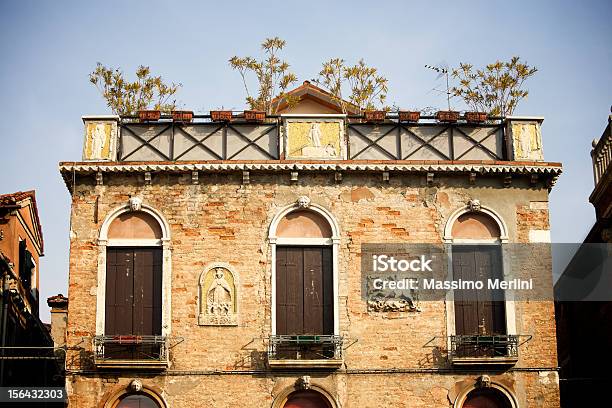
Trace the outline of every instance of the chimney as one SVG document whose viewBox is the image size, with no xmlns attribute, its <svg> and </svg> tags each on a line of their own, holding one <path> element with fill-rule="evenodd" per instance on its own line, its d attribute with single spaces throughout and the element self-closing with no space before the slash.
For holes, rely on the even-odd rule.
<svg viewBox="0 0 612 408">
<path fill-rule="evenodd" d="M 47 303 L 51 310 L 51 336 L 54 343 L 54 347 L 64 347 L 66 343 L 66 332 L 68 308 L 68 299 L 61 294 L 52 296 L 47 299 Z"/>
</svg>

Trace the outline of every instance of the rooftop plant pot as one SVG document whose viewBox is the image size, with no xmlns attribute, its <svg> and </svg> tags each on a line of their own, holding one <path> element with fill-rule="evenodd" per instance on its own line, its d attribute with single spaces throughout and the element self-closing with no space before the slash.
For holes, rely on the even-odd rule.
<svg viewBox="0 0 612 408">
<path fill-rule="evenodd" d="M 457 122 L 459 117 L 459 112 L 455 111 L 438 111 L 436 115 L 436 119 L 440 122 L 453 123 Z"/>
<path fill-rule="evenodd" d="M 262 111 L 250 110 L 246 110 L 248 111 L 244 111 L 244 116 L 246 121 L 251 122 L 262 122 L 265 120 L 266 116 L 266 112 Z"/>
<path fill-rule="evenodd" d="M 402 122 L 418 122 L 418 121 L 420 117 L 420 112 L 418 111 L 400 111 L 399 114 L 399 121 Z"/>
<path fill-rule="evenodd" d="M 386 112 L 384 111 L 377 111 L 379 110 L 373 111 L 366 111 L 368 110 L 364 111 L 364 117 L 366 122 L 381 122 L 385 120 L 386 116 Z"/>
<path fill-rule="evenodd" d="M 465 118 L 468 123 L 482 123 L 486 121 L 488 116 L 486 112 L 466 112 L 465 114 Z"/>
<path fill-rule="evenodd" d="M 142 110 L 138 112 L 139 119 L 141 122 L 150 121 L 157 121 L 159 120 L 161 116 L 161 112 L 158 110 Z"/>
<path fill-rule="evenodd" d="M 172 118 L 174 122 L 192 122 L 193 118 L 193 111 L 172 111 Z"/>
<path fill-rule="evenodd" d="M 231 121 L 233 117 L 232 115 L 232 111 L 227 111 L 221 110 L 219 111 L 210 111 L 211 119 L 212 121 L 219 122 L 227 122 Z"/>
</svg>

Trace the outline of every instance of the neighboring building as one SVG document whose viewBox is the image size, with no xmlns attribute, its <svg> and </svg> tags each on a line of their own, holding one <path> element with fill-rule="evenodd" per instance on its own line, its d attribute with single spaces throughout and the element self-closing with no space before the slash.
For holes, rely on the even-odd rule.
<svg viewBox="0 0 612 408">
<path fill-rule="evenodd" d="M 86 128 L 82 162 L 60 162 L 60 171 L 72 196 L 67 344 L 68 349 L 67 386 L 71 407 L 345 407 L 558 407 L 559 395 L 553 299 L 532 302 L 443 299 L 415 303 L 388 298 L 367 302 L 362 293 L 362 243 L 426 243 L 451 246 L 459 275 L 490 274 L 494 263 L 508 275 L 506 250 L 510 243 L 549 242 L 548 192 L 561 171 L 561 164 L 542 161 L 541 118 L 510 118 L 482 123 L 442 123 L 427 117 L 416 123 L 399 122 L 396 117 L 375 123 L 340 114 L 339 104 L 309 83 L 298 89 L 300 103 L 262 122 L 247 122 L 240 113 L 230 122 L 213 122 L 209 116 L 195 116 L 193 122 L 174 122 L 168 117 L 146 123 L 112 116 L 83 117 Z M 552 290 L 551 262 L 544 260 L 544 284 Z"/>
<path fill-rule="evenodd" d="M 598 351 L 608 349 L 612 343 L 612 260 L 612 170 L 612 114 L 604 131 L 600 139 L 593 142 L 592 156 L 595 186 L 588 200 L 595 206 L 596 220 L 589 233 L 555 286 L 556 297 L 557 335 L 561 382 L 561 397 L 562 407 L 567 408 L 598 405 L 603 401 L 609 400 L 608 388 L 612 381 L 610 370 L 612 363 L 612 354 Z M 591 290 L 584 291 L 584 296 L 578 297 L 579 293 L 576 289 L 579 285 Z"/>
<path fill-rule="evenodd" d="M 53 342 L 48 329 L 39 318 L 39 259 L 43 254 L 43 239 L 34 190 L 0 195 L 0 280 L 2 284 L 0 288 L 1 299 L 0 310 L 0 385 L 5 386 L 63 386 L 63 354 L 56 355 L 53 349 Z"/>
</svg>

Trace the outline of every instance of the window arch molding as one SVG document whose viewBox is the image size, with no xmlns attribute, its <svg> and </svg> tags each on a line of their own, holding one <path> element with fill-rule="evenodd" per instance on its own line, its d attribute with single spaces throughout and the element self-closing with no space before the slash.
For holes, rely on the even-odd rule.
<svg viewBox="0 0 612 408">
<path fill-rule="evenodd" d="M 270 408 L 283 408 L 288 401 L 292 394 L 301 390 L 296 386 L 291 386 L 285 388 L 277 395 L 272 404 Z M 337 408 L 340 406 L 336 400 L 326 389 L 319 385 L 314 383 L 309 385 L 308 390 L 314 391 L 324 398 L 329 404 L 333 408 Z"/>
<path fill-rule="evenodd" d="M 97 273 L 96 325 L 96 335 L 104 335 L 105 325 L 106 275 L 106 267 L 107 247 L 120 246 L 158 246 L 162 248 L 162 335 L 166 336 L 170 335 L 171 323 L 170 309 L 171 305 L 171 277 L 172 273 L 171 252 L 171 232 L 169 224 L 161 212 L 153 207 L 143 203 L 141 199 L 133 197 L 125 204 L 114 208 L 107 214 L 100 228 L 97 242 L 98 246 Z M 125 214 L 140 212 L 152 217 L 157 223 L 161 230 L 161 239 L 109 239 L 108 235 L 111 224 L 119 217 Z"/>
<path fill-rule="evenodd" d="M 339 301 L 338 297 L 339 273 L 339 258 L 340 228 L 336 219 L 330 211 L 319 204 L 311 203 L 310 198 L 301 195 L 294 203 L 284 206 L 281 210 L 276 213 L 271 222 L 268 232 L 268 239 L 271 249 L 271 334 L 276 335 L 276 251 L 277 245 L 328 245 L 332 247 L 332 272 L 333 302 L 333 317 L 334 335 L 339 335 Z M 279 237 L 277 234 L 277 229 L 281 221 L 288 215 L 295 211 L 310 211 L 322 217 L 328 224 L 331 230 L 331 236 L 328 238 L 295 238 Z"/>
<path fill-rule="evenodd" d="M 154 388 L 141 383 L 139 384 L 140 388 L 136 393 L 132 388 L 133 382 L 125 386 L 123 386 L 114 392 L 104 401 L 100 403 L 99 408 L 116 408 L 120 403 L 122 398 L 130 395 L 139 394 L 144 395 L 152 399 L 160 408 L 168 408 L 168 405 L 158 390 Z"/>
<path fill-rule="evenodd" d="M 474 200 L 464 206 L 455 210 L 449 217 L 445 225 L 443 239 L 444 243 L 452 243 L 453 239 L 452 230 L 453 226 L 459 217 L 465 214 L 473 212 L 487 215 L 498 225 L 500 232 L 499 241 L 503 244 L 509 241 L 507 225 L 501 216 L 496 211 L 489 207 L 478 204 L 477 210 L 472 203 Z"/>
<path fill-rule="evenodd" d="M 519 406 L 517 401 L 512 391 L 508 389 L 503 385 L 495 381 L 491 380 L 487 387 L 495 390 L 502 394 L 508 401 L 512 408 L 518 408 Z M 480 388 L 481 385 L 478 381 L 465 388 L 458 394 L 453 403 L 453 408 L 462 408 L 468 397 L 471 392 Z"/>
</svg>

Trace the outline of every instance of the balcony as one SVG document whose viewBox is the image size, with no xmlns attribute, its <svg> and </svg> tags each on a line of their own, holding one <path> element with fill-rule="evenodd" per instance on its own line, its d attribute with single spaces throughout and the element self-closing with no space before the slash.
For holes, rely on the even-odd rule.
<svg viewBox="0 0 612 408">
<path fill-rule="evenodd" d="M 608 124 L 601 137 L 598 141 L 594 141 L 591 153 L 593 168 L 595 187 L 589 199 L 596 209 L 597 219 L 600 220 L 612 218 L 612 166 L 610 165 L 612 162 L 612 114 L 608 119 Z M 600 230 L 607 227 L 601 226 Z M 595 240 L 599 241 L 600 237 Z"/>
<path fill-rule="evenodd" d="M 449 360 L 453 366 L 472 366 L 476 365 L 499 366 L 513 366 L 518 360 L 519 335 L 454 335 L 450 337 L 450 343 Z"/>
<path fill-rule="evenodd" d="M 131 335 L 113 335 L 109 336 L 94 336 L 94 361 L 96 366 L 100 368 L 140 368 L 163 369 L 167 368 L 168 364 L 168 340 L 166 336 L 157 336 L 151 335 L 147 336 Z"/>
<path fill-rule="evenodd" d="M 293 369 L 298 368 L 311 369 L 315 368 L 324 369 L 335 369 L 340 367 L 343 362 L 342 350 L 343 340 L 341 336 L 327 335 L 301 335 L 297 336 L 283 335 L 274 335 L 270 336 L 268 348 L 268 362 L 270 367 L 276 369 L 289 368 Z"/>
</svg>

